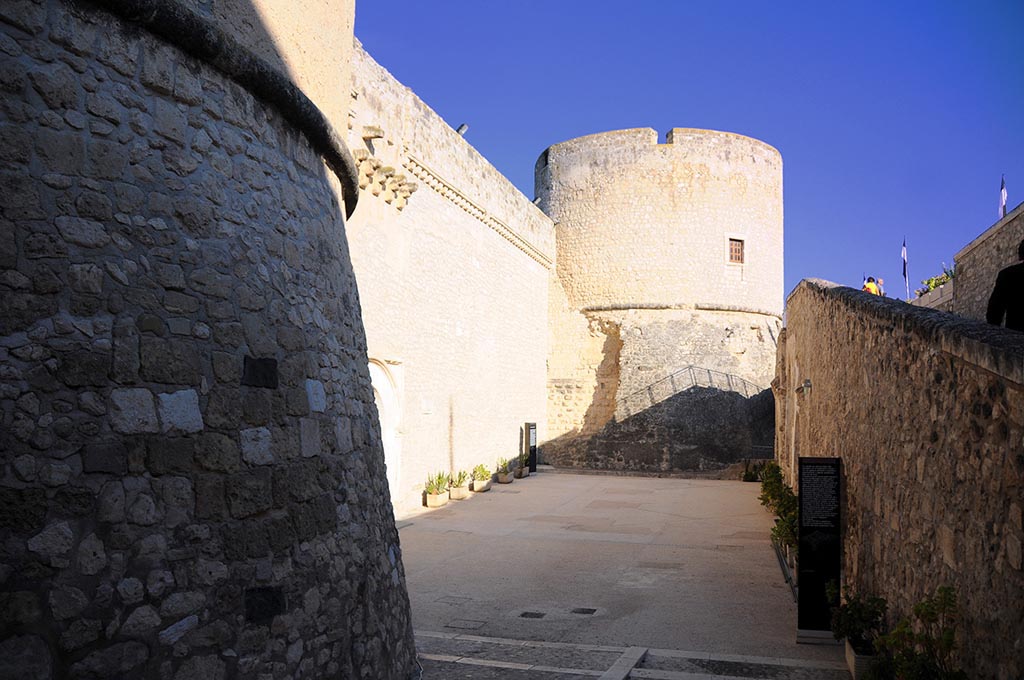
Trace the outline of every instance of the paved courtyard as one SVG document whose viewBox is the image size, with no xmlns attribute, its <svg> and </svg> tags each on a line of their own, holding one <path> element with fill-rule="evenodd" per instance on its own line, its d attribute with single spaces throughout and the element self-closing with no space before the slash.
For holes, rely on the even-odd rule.
<svg viewBox="0 0 1024 680">
<path fill-rule="evenodd" d="M 741 677 L 838 680 L 846 677 L 840 647 L 795 645 L 796 608 L 767 537 L 772 519 L 757 501 L 758 485 L 739 482 L 542 473 L 441 508 L 398 518 L 421 663 L 428 678 L 495 678 L 555 680 L 561 677 L 706 678 Z"/>
</svg>

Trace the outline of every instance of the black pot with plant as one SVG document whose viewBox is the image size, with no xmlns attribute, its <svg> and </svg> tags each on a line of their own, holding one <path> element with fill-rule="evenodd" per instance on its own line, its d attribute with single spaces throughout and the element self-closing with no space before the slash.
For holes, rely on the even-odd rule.
<svg viewBox="0 0 1024 680">
<path fill-rule="evenodd" d="M 838 590 L 834 582 L 827 587 L 827 594 L 830 600 L 836 603 L 831 610 L 831 629 L 836 640 L 840 641 L 845 638 L 857 654 L 870 655 L 875 654 L 875 640 L 884 633 L 884 626 L 887 604 L 885 599 L 877 597 L 864 597 L 846 588 L 843 589 L 843 601 L 839 603 Z"/>
</svg>

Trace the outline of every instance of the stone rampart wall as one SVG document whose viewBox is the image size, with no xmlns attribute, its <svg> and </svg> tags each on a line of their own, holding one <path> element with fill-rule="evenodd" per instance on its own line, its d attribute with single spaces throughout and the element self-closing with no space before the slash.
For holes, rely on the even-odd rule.
<svg viewBox="0 0 1024 680">
<path fill-rule="evenodd" d="M 513 458 L 519 452 L 519 429 L 525 421 L 537 422 L 541 438 L 546 425 L 547 285 L 554 257 L 552 222 L 420 99 L 357 46 L 349 146 L 360 164 L 362 190 L 358 209 L 349 224 L 348 239 L 360 292 L 370 354 L 403 375 L 392 414 L 382 413 L 382 420 L 395 424 L 389 472 L 397 507 L 419 505 L 426 476 L 432 472 L 468 469 L 482 462 L 492 468 L 498 457 Z"/>
<path fill-rule="evenodd" d="M 803 281 L 788 298 L 786 331 L 779 350 L 779 372 L 775 381 L 778 427 L 776 456 L 796 488 L 795 465 L 798 456 L 837 456 L 842 458 L 846 477 L 844 581 L 857 591 L 887 598 L 892 615 L 909 615 L 912 605 L 945 584 L 956 587 L 963 616 L 958 642 L 960 659 L 970 678 L 1008 679 L 1024 676 L 1021 651 L 1024 646 L 1024 525 L 1024 335 L 820 281 Z"/>
<path fill-rule="evenodd" d="M 1024 204 L 1022 204 L 957 253 L 955 257 L 956 267 L 955 287 L 953 293 L 953 312 L 971 319 L 985 320 L 988 301 L 1000 270 L 1020 261 L 1017 253 L 1019 245 L 1024 239 Z"/>
<path fill-rule="evenodd" d="M 355 283 L 346 251 L 342 187 L 301 132 L 235 82 L 142 31 L 82 4 L 55 1 L 0 4 L 0 441 L 0 675 L 57 678 L 407 678 L 414 667 L 414 650 L 398 540 L 390 507 Z"/>
</svg>

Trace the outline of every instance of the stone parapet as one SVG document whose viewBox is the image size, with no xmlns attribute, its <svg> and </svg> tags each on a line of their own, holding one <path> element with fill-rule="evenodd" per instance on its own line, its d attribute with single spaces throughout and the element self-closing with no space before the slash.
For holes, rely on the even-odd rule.
<svg viewBox="0 0 1024 680">
<path fill-rule="evenodd" d="M 795 487 L 798 456 L 837 456 L 842 458 L 846 479 L 844 533 L 844 579 L 855 591 L 887 598 L 892 617 L 909 614 L 913 605 L 945 584 L 957 589 L 962 618 L 958 640 L 960 662 L 971 678 L 1020 678 L 1024 624 L 1024 526 L 1021 521 L 1024 492 L 1024 334 L 816 280 L 804 280 L 788 297 L 786 330 L 779 344 L 778 371 L 774 384 L 777 408 L 776 457 Z"/>
</svg>

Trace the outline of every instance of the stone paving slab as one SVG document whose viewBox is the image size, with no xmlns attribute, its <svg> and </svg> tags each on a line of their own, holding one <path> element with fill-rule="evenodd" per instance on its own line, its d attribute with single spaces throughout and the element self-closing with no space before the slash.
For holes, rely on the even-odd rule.
<svg viewBox="0 0 1024 680">
<path fill-rule="evenodd" d="M 850 680 L 844 662 L 787 658 L 732 655 L 716 655 L 703 652 L 635 647 L 617 647 L 497 638 L 430 631 L 416 631 L 419 657 L 425 668 L 437 675 L 424 674 L 424 678 L 442 678 L 456 680 L 467 678 L 530 678 L 595 677 L 601 680 L 649 679 L 654 680 Z"/>
<path fill-rule="evenodd" d="M 469 639 L 446 639 L 417 635 L 416 642 L 419 654 L 443 655 L 477 659 L 499 659 L 503 661 L 532 665 L 602 671 L 610 667 L 621 656 L 621 652 L 609 651 L 594 651 L 573 646 L 551 646 L 540 643 L 516 641 L 508 644 Z"/>
<path fill-rule="evenodd" d="M 638 668 L 645 669 L 702 674 L 717 678 L 745 678 L 763 680 L 849 680 L 849 672 L 844 668 L 830 668 L 758 663 L 751 661 L 728 661 L 694 658 L 675 658 L 650 654 L 638 664 Z"/>
<path fill-rule="evenodd" d="M 421 657 L 420 661 L 423 671 L 422 680 L 580 680 L 584 678 L 599 677 L 595 672 L 589 672 L 585 674 L 539 670 L 524 670 L 509 668 L 474 665 L 425 659 Z"/>
</svg>

